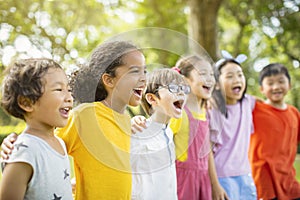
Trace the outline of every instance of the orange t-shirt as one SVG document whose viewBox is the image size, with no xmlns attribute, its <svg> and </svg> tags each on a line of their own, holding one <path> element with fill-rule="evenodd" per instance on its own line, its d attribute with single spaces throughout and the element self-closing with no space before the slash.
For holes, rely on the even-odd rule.
<svg viewBox="0 0 300 200">
<path fill-rule="evenodd" d="M 296 173 L 292 163 L 294 163 L 297 151 L 297 146 L 300 141 L 300 113 L 295 107 L 288 105 L 287 109 L 281 110 L 261 102 L 257 102 L 253 112 L 254 132 L 251 137 L 249 153 L 249 157 L 252 169 L 253 176 L 257 189 L 258 199 L 271 199 L 276 197 L 281 200 L 300 198 L 300 184 L 295 178 Z"/>
</svg>

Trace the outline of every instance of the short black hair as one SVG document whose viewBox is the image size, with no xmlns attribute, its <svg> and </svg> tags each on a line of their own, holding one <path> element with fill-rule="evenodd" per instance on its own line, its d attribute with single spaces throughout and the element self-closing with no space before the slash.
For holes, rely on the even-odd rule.
<svg viewBox="0 0 300 200">
<path fill-rule="evenodd" d="M 263 80 L 265 77 L 269 77 L 274 75 L 283 74 L 288 78 L 290 84 L 291 80 L 291 78 L 289 74 L 288 70 L 283 64 L 277 63 L 272 63 L 270 64 L 269 64 L 262 69 L 259 75 L 259 84 L 262 85 Z"/>
</svg>

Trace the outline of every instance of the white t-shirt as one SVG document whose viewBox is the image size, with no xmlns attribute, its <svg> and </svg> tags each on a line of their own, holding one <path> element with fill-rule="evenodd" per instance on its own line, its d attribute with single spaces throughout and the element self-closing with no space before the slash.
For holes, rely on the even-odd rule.
<svg viewBox="0 0 300 200">
<path fill-rule="evenodd" d="M 61 155 L 55 150 L 46 142 L 40 138 L 26 133 L 22 133 L 14 144 L 14 148 L 10 157 L 4 164 L 7 163 L 22 162 L 27 163 L 32 166 L 33 170 L 33 175 L 30 181 L 27 186 L 26 194 L 24 199 L 37 200 L 72 200 L 72 190 L 70 180 L 71 171 L 70 170 L 70 164 L 68 156 L 64 142 L 59 138 L 57 137 L 63 148 L 66 155 Z"/>
<path fill-rule="evenodd" d="M 131 164 L 133 176 L 132 185 L 132 199 L 154 200 L 163 200 L 168 199 L 177 200 L 177 183 L 176 179 L 175 156 L 175 148 L 173 140 L 173 133 L 171 129 L 164 124 L 153 122 L 149 122 L 148 128 L 141 132 L 132 135 L 131 140 Z"/>
</svg>

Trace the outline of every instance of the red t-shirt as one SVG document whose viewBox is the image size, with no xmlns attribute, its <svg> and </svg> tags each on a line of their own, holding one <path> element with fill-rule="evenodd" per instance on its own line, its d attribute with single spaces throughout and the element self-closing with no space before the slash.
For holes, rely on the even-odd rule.
<svg viewBox="0 0 300 200">
<path fill-rule="evenodd" d="M 257 189 L 258 199 L 269 199 L 277 197 L 280 200 L 300 198 L 300 183 L 295 179 L 296 172 L 293 166 L 297 151 L 297 146 L 300 141 L 300 113 L 295 107 L 288 105 L 287 109 L 281 110 L 261 102 L 257 102 L 253 112 L 254 132 L 251 137 L 249 153 L 249 157 L 252 169 L 253 176 Z"/>
</svg>

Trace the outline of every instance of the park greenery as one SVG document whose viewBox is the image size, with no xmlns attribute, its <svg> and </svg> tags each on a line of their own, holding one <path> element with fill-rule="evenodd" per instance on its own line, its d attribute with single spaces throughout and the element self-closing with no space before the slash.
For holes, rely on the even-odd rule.
<svg viewBox="0 0 300 200">
<path fill-rule="evenodd" d="M 300 62 L 300 11 L 300 0 L 208 0 L 111 0 L 9 0 L 0 0 L 0 72 L 2 73 L 13 59 L 36 56 L 44 56 L 53 58 L 65 67 L 67 72 L 77 68 L 85 63 L 93 49 L 100 43 L 114 36 L 128 31 L 150 27 L 162 28 L 178 32 L 191 38 L 200 44 L 208 53 L 213 61 L 217 61 L 220 57 L 220 50 L 225 49 L 234 56 L 244 52 L 249 58 L 243 65 L 248 87 L 248 93 L 259 96 L 259 86 L 257 82 L 258 73 L 263 66 L 271 62 L 279 62 L 285 64 L 290 71 L 292 79 L 292 89 L 287 97 L 287 102 L 300 108 L 299 87 L 300 72 L 299 68 Z M 157 49 L 151 49 L 144 52 L 148 63 L 160 63 L 164 65 L 173 66 L 180 55 Z M 12 131 L 11 127 L 23 127 L 19 120 L 10 117 L 0 110 L 1 133 L 8 133 Z M 175 49 L 178 44 L 176 40 L 164 38 L 165 45 L 172 44 Z M 145 35 L 141 34 L 135 38 L 136 42 L 144 39 Z"/>
</svg>

